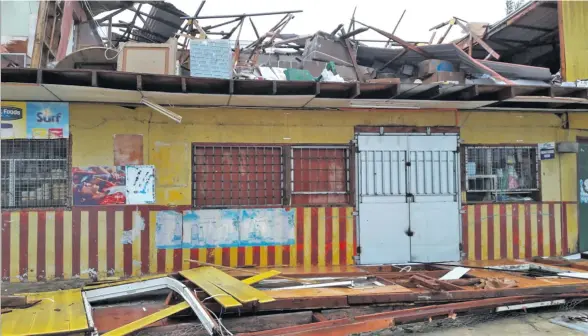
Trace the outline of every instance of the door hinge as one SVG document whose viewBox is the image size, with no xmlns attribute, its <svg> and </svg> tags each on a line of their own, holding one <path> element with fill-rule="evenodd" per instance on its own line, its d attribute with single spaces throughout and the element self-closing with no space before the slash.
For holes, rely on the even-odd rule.
<svg viewBox="0 0 588 336">
<path fill-rule="evenodd" d="M 357 246 L 356 250 L 356 254 L 359 254 L 357 255 L 361 254 L 361 246 Z"/>
</svg>

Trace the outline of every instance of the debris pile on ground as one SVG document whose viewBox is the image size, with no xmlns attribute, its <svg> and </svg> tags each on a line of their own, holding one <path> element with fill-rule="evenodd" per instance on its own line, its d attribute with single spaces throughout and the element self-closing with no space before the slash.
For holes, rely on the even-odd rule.
<svg viewBox="0 0 588 336">
<path fill-rule="evenodd" d="M 443 321 L 469 319 L 472 314 L 494 316 L 501 313 L 550 306 L 564 306 L 588 298 L 588 283 L 586 279 L 544 274 L 528 275 L 529 269 L 548 269 L 559 274 L 588 274 L 586 260 L 566 261 L 548 259 L 537 259 L 533 261 L 508 261 L 504 263 L 438 264 L 387 265 L 375 266 L 342 266 L 303 268 L 285 267 L 275 269 L 216 267 L 206 263 L 188 260 L 195 268 L 168 275 L 147 276 L 136 279 L 94 282 L 79 289 L 24 294 L 2 298 L 2 303 L 11 306 L 2 312 L 2 335 L 37 335 L 88 331 L 105 335 L 137 334 L 142 335 L 170 334 L 179 330 L 195 335 L 314 335 L 329 334 L 333 335 L 390 330 L 414 323 L 435 323 L 443 326 Z M 565 322 L 579 321 L 584 318 L 568 318 Z"/>
</svg>

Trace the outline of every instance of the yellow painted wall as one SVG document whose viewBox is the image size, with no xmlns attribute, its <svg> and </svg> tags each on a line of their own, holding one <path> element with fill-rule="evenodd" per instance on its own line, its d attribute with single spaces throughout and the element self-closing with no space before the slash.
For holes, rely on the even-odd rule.
<svg viewBox="0 0 588 336">
<path fill-rule="evenodd" d="M 564 56 L 565 78 L 566 81 L 574 81 L 580 79 L 588 79 L 588 1 L 577 1 L 565 0 L 558 2 L 558 10 L 561 18 L 560 35 L 560 40 L 564 42 L 560 45 L 565 46 L 562 55 Z"/>
<path fill-rule="evenodd" d="M 311 111 L 208 108 L 177 108 L 173 111 L 183 116 L 182 124 L 178 124 L 147 108 L 128 109 L 112 105 L 96 105 L 70 104 L 71 129 L 73 144 L 72 166 L 101 165 L 113 165 L 113 134 L 142 134 L 144 138 L 144 163 L 155 165 L 157 172 L 156 200 L 159 205 L 191 205 L 191 143 L 196 142 L 252 143 L 308 143 L 347 144 L 353 137 L 355 125 L 365 125 L 456 126 L 461 126 L 461 136 L 465 144 L 489 144 L 508 143 L 535 144 L 541 142 L 569 140 L 571 131 L 561 129 L 561 121 L 556 115 L 546 113 L 492 112 L 460 112 L 457 121 L 455 111 L 393 111 L 389 110 Z M 562 172 L 575 172 L 575 154 L 565 154 L 541 163 L 543 201 L 572 201 L 576 200 L 575 181 L 562 176 Z"/>
</svg>

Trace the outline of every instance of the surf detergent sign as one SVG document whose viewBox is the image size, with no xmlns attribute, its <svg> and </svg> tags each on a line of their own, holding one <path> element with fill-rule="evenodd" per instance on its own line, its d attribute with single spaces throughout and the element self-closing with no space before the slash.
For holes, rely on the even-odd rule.
<svg viewBox="0 0 588 336">
<path fill-rule="evenodd" d="M 27 115 L 26 119 L 27 131 L 27 137 L 33 139 L 48 139 L 65 138 L 69 137 L 69 103 L 39 102 L 29 102 L 27 105 Z"/>
</svg>

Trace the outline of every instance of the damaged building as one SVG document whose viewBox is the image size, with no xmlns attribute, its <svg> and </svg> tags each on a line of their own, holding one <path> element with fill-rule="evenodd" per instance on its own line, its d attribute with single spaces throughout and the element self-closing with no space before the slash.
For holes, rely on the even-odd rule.
<svg viewBox="0 0 588 336">
<path fill-rule="evenodd" d="M 429 41 L 408 41 L 357 16 L 308 35 L 289 33 L 288 23 L 303 18 L 302 10 L 209 15 L 203 0 L 193 14 L 164 1 L 29 1 L 30 6 L 17 9 L 2 1 L 2 118 L 1 165 L 2 243 L 1 275 L 4 285 L 78 281 L 83 288 L 2 298 L 13 305 L 3 316 L 2 333 L 19 335 L 75 332 L 129 334 L 150 325 L 159 328 L 182 321 L 203 334 L 246 333 L 257 335 L 344 334 L 342 330 L 365 332 L 461 313 L 477 307 L 494 313 L 499 308 L 550 301 L 554 306 L 586 294 L 586 262 L 560 259 L 588 249 L 588 45 L 585 38 L 588 2 L 530 1 L 497 23 L 471 23 L 460 17 L 432 23 Z M 167 300 L 136 307 L 112 307 L 109 300 L 123 299 L 132 291 L 146 292 L 168 290 Z M 34 317 L 47 310 L 56 322 L 68 314 L 77 318 L 68 325 L 35 322 Z M 259 17 L 276 19 L 269 31 L 260 31 L 255 23 Z M 255 41 L 240 38 L 245 24 L 255 30 Z M 460 39 L 448 41 L 450 29 L 464 32 Z M 380 41 L 361 38 L 368 31 L 381 35 Z M 8 14 L 9 8 L 16 23 L 5 30 Z"/>
</svg>

